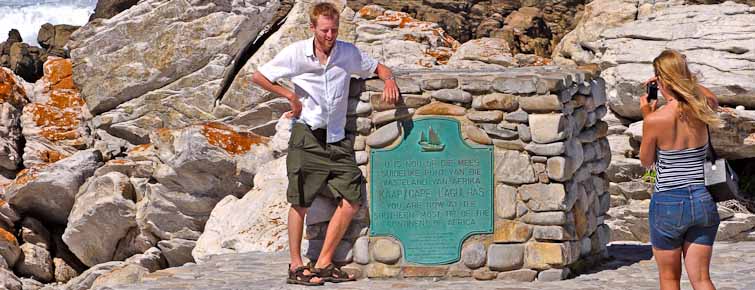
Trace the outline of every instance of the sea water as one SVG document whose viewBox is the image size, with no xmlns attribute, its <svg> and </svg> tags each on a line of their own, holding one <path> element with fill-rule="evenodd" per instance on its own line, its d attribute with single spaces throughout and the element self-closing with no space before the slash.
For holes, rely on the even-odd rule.
<svg viewBox="0 0 755 290">
<path fill-rule="evenodd" d="M 40 28 L 44 23 L 59 24 L 65 24 L 81 26 L 88 22 L 89 17 L 93 12 L 98 0 L 0 0 L 0 42 L 6 41 L 9 31 L 13 28 L 19 30 L 23 41 L 31 45 L 40 46 L 37 42 L 37 35 Z"/>
</svg>

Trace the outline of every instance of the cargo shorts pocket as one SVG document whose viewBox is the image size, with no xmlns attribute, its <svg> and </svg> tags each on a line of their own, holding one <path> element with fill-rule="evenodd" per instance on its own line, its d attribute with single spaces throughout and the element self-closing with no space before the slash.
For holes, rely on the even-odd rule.
<svg viewBox="0 0 755 290">
<path fill-rule="evenodd" d="M 659 201 L 655 202 L 654 209 L 654 221 L 656 226 L 661 229 L 665 229 L 669 231 L 675 231 L 680 229 L 682 225 L 683 201 L 673 202 L 669 202 Z"/>
</svg>

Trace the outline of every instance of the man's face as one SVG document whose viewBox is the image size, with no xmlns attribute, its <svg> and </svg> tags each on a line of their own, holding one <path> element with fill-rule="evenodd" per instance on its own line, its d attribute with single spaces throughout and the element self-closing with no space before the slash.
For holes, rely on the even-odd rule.
<svg viewBox="0 0 755 290">
<path fill-rule="evenodd" d="M 327 52 L 332 48 L 335 43 L 336 39 L 338 35 L 338 27 L 339 25 L 337 17 L 329 17 L 320 15 L 314 25 L 310 24 L 310 29 L 313 33 L 316 42 L 318 47 Z"/>
</svg>

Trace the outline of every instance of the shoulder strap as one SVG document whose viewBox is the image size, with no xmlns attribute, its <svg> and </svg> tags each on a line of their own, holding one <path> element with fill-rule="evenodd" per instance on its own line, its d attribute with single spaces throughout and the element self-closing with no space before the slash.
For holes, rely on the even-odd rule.
<svg viewBox="0 0 755 290">
<path fill-rule="evenodd" d="M 706 123 L 706 127 L 708 136 L 708 154 L 706 154 L 706 158 L 711 161 L 714 162 L 718 159 L 718 156 L 713 146 L 712 140 L 711 138 L 710 129 L 708 125 Z"/>
</svg>

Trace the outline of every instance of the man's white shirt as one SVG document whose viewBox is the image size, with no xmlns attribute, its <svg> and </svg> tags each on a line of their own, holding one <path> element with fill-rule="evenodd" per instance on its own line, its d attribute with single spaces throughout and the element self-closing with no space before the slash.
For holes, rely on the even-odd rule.
<svg viewBox="0 0 755 290">
<path fill-rule="evenodd" d="M 298 41 L 286 47 L 270 61 L 257 70 L 270 81 L 275 82 L 283 78 L 290 78 L 294 85 L 294 92 L 299 98 L 303 106 L 299 119 L 314 129 L 327 129 L 326 142 L 333 143 L 342 140 L 345 136 L 345 131 L 349 85 L 352 74 L 365 78 L 369 77 L 377 68 L 378 62 L 361 51 L 353 44 L 337 40 L 325 65 L 321 65 L 314 51 L 314 38 Z"/>
</svg>

